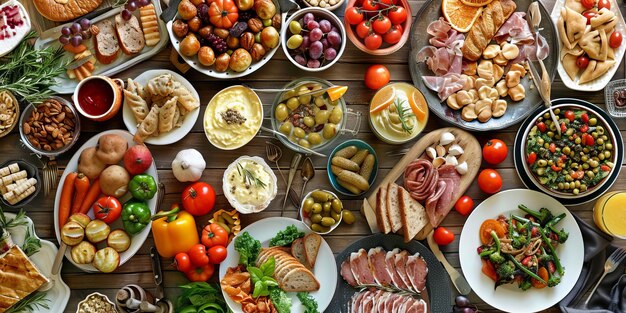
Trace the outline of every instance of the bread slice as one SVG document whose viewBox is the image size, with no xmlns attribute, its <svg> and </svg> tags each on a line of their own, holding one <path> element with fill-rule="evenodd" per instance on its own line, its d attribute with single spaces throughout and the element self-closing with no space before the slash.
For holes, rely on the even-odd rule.
<svg viewBox="0 0 626 313">
<path fill-rule="evenodd" d="M 378 190 L 376 197 L 376 203 L 375 212 L 377 220 L 377 224 L 382 233 L 387 234 L 391 232 L 391 227 L 388 215 L 387 210 L 386 202 L 387 190 L 386 186 L 381 186 Z"/>
<path fill-rule="evenodd" d="M 138 53 L 145 47 L 145 41 L 143 32 L 141 28 L 138 19 L 134 15 L 127 21 L 122 18 L 121 15 L 115 15 L 115 26 L 117 33 L 120 45 L 122 50 L 125 54 L 130 55 Z"/>
<path fill-rule="evenodd" d="M 160 37 L 158 20 L 155 8 L 153 4 L 148 5 L 140 8 L 140 18 L 145 40 L 147 46 L 154 46 L 160 41 Z"/>
<path fill-rule="evenodd" d="M 288 262 L 281 267 L 275 270 L 274 276 L 277 281 L 281 281 L 285 279 L 283 278 L 292 270 L 296 268 L 305 269 L 305 267 L 300 263 L 294 260 Z"/>
<path fill-rule="evenodd" d="M 304 242 L 304 249 L 306 260 L 312 269 L 315 265 L 316 259 L 319 251 L 322 240 L 322 237 L 316 233 L 310 233 L 303 238 Z"/>
<path fill-rule="evenodd" d="M 387 213 L 390 223 L 392 232 L 396 232 L 402 228 L 402 223 L 400 210 L 399 206 L 398 195 L 398 188 L 401 188 L 397 184 L 393 183 L 389 183 L 387 190 L 386 205 Z"/>
<path fill-rule="evenodd" d="M 287 292 L 314 291 L 320 290 L 320 284 L 312 272 L 307 269 L 303 267 L 298 267 L 300 268 L 295 268 L 285 275 L 281 281 L 278 281 L 280 288 Z"/>
<path fill-rule="evenodd" d="M 403 233 L 405 242 L 408 242 L 413 239 L 422 228 L 429 222 L 425 208 L 417 201 L 411 197 L 410 193 L 405 189 L 399 186 L 398 191 Z"/>
<path fill-rule="evenodd" d="M 292 242 L 291 249 L 291 253 L 297 260 L 308 268 L 312 268 L 311 267 L 307 261 L 305 253 L 304 244 L 304 239 L 302 238 L 298 238 Z"/>
<path fill-rule="evenodd" d="M 97 28 L 97 34 L 93 38 L 96 57 L 99 62 L 103 64 L 109 64 L 113 62 L 117 57 L 120 50 L 117 34 L 113 23 L 110 19 L 106 19 L 102 21 L 95 24 Z"/>
</svg>

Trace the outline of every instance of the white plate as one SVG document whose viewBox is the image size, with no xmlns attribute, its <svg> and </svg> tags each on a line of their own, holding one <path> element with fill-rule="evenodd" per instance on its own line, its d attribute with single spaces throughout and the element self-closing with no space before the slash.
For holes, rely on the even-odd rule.
<svg viewBox="0 0 626 313">
<path fill-rule="evenodd" d="M 583 265 L 584 249 L 581 232 L 575 220 L 569 211 L 556 200 L 540 192 L 523 189 L 514 189 L 501 192 L 490 197 L 477 206 L 468 218 L 462 230 L 459 246 L 459 253 L 462 270 L 473 291 L 488 304 L 500 310 L 511 312 L 534 312 L 546 309 L 557 303 L 569 293 L 577 281 Z M 494 290 L 494 282 L 481 272 L 482 262 L 476 250 L 481 244 L 479 237 L 480 226 L 484 220 L 497 218 L 498 215 L 502 214 L 508 217 L 509 213 L 523 214 L 517 207 L 520 203 L 534 210 L 538 210 L 542 207 L 548 208 L 555 216 L 565 212 L 566 216 L 558 225 L 558 229 L 563 228 L 569 232 L 568 240 L 557 248 L 557 253 L 565 270 L 561 283 L 554 287 L 541 289 L 532 288 L 526 291 L 520 290 L 516 283 L 503 285 Z"/>
<path fill-rule="evenodd" d="M 561 62 L 559 60 L 557 67 L 558 72 L 564 84 L 569 88 L 573 90 L 586 91 L 596 91 L 604 89 L 606 85 L 610 82 L 620 65 L 626 51 L 626 43 L 622 43 L 615 51 L 615 60 L 616 62 L 610 70 L 600 77 L 590 82 L 583 84 L 578 84 L 578 78 L 576 81 L 572 80 L 566 72 Z M 619 8 L 622 3 L 618 4 L 615 0 L 609 0 L 611 4 L 611 11 L 616 14 L 618 20 L 614 30 L 619 31 L 624 35 L 626 35 L 626 24 Z M 551 17 L 556 28 L 558 19 L 560 15 L 560 9 L 564 6 L 565 0 L 556 0 L 555 4 L 551 13 Z M 559 48 L 563 50 L 563 45 L 559 37 Z"/>
<path fill-rule="evenodd" d="M 59 274 L 54 280 L 54 286 L 46 292 L 45 298 L 49 300 L 46 304 L 50 308 L 37 307 L 31 313 L 48 312 L 64 312 L 70 296 L 70 290 Z M 44 276 L 50 278 L 52 266 L 58 249 L 51 241 L 41 240 L 41 247 L 39 251 L 28 258 L 34 263 Z M 33 222 L 30 218 L 26 217 L 28 224 L 14 227 L 8 230 L 14 243 L 21 247 L 23 244 L 28 229 L 30 229 L 33 236 L 39 239 L 34 230 Z M 9 219 L 15 218 L 15 214 L 5 212 L 5 216 Z"/>
<path fill-rule="evenodd" d="M 69 173 L 76 171 L 81 152 L 87 148 L 96 146 L 101 135 L 112 134 L 118 135 L 126 139 L 130 147 L 134 146 L 133 135 L 124 130 L 110 130 L 97 134 L 91 138 L 77 150 L 68 163 L 66 168 L 59 182 L 54 204 L 54 228 L 57 241 L 61 243 L 59 230 L 57 226 L 59 224 L 58 217 L 59 203 L 62 189 L 65 179 Z M 127 262 L 141 247 L 150 233 L 151 225 L 151 221 L 141 232 L 131 237 L 132 240 L 129 249 L 120 254 L 120 266 Z M 77 267 L 86 272 L 99 272 L 92 264 L 76 264 L 71 257 L 71 247 L 68 247 L 65 254 L 66 258 Z M 159 182 L 157 170 L 154 161 L 146 172 L 146 174 L 151 175 L 155 179 L 157 186 Z M 152 214 L 154 214 L 156 209 L 157 204 L 158 192 L 153 198 L 147 201 Z M 123 229 L 121 217 L 110 225 L 112 231 L 116 229 Z M 104 247 L 107 243 L 98 243 L 95 248 L 100 249 Z M 87 214 L 93 219 L 94 217 L 91 208 Z M 119 200 L 123 204 L 125 201 Z"/>
<path fill-rule="evenodd" d="M 120 51 L 117 58 L 110 64 L 103 64 L 96 62 L 95 69 L 92 75 L 112 76 L 129 68 L 155 55 L 168 45 L 169 39 L 167 34 L 166 25 L 159 17 L 162 12 L 160 1 L 152 1 L 155 7 L 159 27 L 160 41 L 153 47 L 145 46 L 139 54 L 129 56 Z M 56 78 L 57 85 L 51 86 L 50 89 L 61 94 L 69 94 L 74 92 L 79 80 L 69 78 L 65 72 Z M 63 26 L 70 26 L 72 22 L 55 27 L 54 30 L 48 30 L 43 33 L 56 33 L 56 35 L 44 38 L 38 38 L 34 45 L 35 49 L 43 49 L 51 46 L 56 47 L 62 47 L 57 38 L 61 35 L 60 31 Z M 94 24 L 105 19 L 112 18 L 123 10 L 123 6 L 114 8 L 90 21 Z M 93 46 L 93 38 L 87 41 L 86 45 L 91 52 L 95 53 Z M 65 53 L 66 58 L 71 59 L 71 53 Z M 139 9 L 134 14 L 139 20 Z"/>
<path fill-rule="evenodd" d="M 200 107 L 191 112 L 188 112 L 184 118 L 183 123 L 180 127 L 176 127 L 168 132 L 160 134 L 157 136 L 151 136 L 146 139 L 145 143 L 156 145 L 166 145 L 174 143 L 178 141 L 188 134 L 196 122 L 199 115 Z M 149 70 L 136 77 L 134 80 L 145 87 L 149 80 L 163 74 L 171 74 L 175 80 L 181 83 L 181 85 L 188 89 L 195 99 L 200 100 L 199 95 L 191 83 L 182 76 L 172 71 L 163 69 L 158 69 L 156 70 Z M 134 116 L 129 106 L 127 106 L 124 101 L 123 110 L 123 121 L 130 133 L 135 134 L 137 130 L 137 124 Z"/>
<path fill-rule="evenodd" d="M 333 297 L 337 282 L 337 271 L 334 256 L 329 246 L 324 239 L 322 241 L 313 272 L 320 283 L 320 290 L 309 294 L 318 302 L 318 311 L 323 312 L 327 308 Z M 263 219 L 252 224 L 241 230 L 240 234 L 246 231 L 254 238 L 260 241 L 263 247 L 267 247 L 270 240 L 276 235 L 278 231 L 285 229 L 288 225 L 293 225 L 307 234 L 312 232 L 300 221 L 295 219 L 282 217 L 272 217 Z M 238 266 L 239 254 L 234 248 L 234 239 L 227 247 L 228 252 L 227 257 L 220 265 L 219 278 L 221 282 L 228 268 Z M 291 313 L 303 313 L 304 309 L 295 292 L 287 293 L 292 301 Z M 242 312 L 240 304 L 236 303 L 226 294 L 222 291 L 227 304 L 233 312 L 237 313 Z"/>
<path fill-rule="evenodd" d="M 0 41 L 0 56 L 3 56 L 7 54 L 17 47 L 24 37 L 28 34 L 31 29 L 31 20 L 23 5 L 18 1 L 9 1 L 1 5 L 0 4 L 0 9 L 6 6 L 17 5 L 23 20 L 24 24 L 20 26 L 15 29 L 16 34 L 9 38 Z"/>
</svg>

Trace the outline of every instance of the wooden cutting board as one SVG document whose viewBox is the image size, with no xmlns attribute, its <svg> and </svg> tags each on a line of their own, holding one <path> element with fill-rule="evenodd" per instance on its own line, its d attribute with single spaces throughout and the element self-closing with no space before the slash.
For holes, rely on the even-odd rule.
<svg viewBox="0 0 626 313">
<path fill-rule="evenodd" d="M 462 196 L 474 180 L 480 168 L 482 160 L 482 150 L 480 145 L 476 138 L 471 134 L 458 128 L 452 127 L 446 127 L 428 133 L 415 143 L 415 144 L 393 168 L 377 187 L 375 187 L 367 200 L 368 204 L 363 206 L 362 210 L 368 221 L 368 225 L 377 225 L 375 212 L 376 202 L 376 195 L 380 187 L 385 186 L 391 182 L 396 182 L 398 185 L 403 186 L 403 175 L 406 168 L 412 161 L 422 156 L 428 147 L 436 147 L 443 132 L 451 132 L 455 137 L 454 143 L 458 144 L 464 149 L 464 153 L 458 159 L 459 163 L 467 162 L 468 166 L 468 171 L 465 175 L 461 175 L 460 186 L 450 204 L 451 209 L 457 200 Z M 416 240 L 423 240 L 433 228 L 429 222 L 416 236 Z"/>
</svg>

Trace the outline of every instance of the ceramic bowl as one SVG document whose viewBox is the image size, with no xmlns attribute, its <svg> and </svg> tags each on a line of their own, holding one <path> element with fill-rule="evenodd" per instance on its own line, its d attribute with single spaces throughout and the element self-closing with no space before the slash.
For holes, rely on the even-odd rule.
<svg viewBox="0 0 626 313">
<path fill-rule="evenodd" d="M 343 195 L 348 196 L 359 196 L 365 194 L 368 190 L 363 191 L 358 194 L 354 194 L 349 191 L 345 188 L 340 185 L 337 180 L 337 176 L 331 171 L 332 159 L 337 152 L 346 147 L 352 146 L 356 146 L 358 150 L 367 149 L 370 154 L 374 155 L 374 166 L 371 174 L 369 178 L 368 182 L 371 186 L 374 182 L 376 180 L 378 168 L 378 159 L 375 151 L 370 145 L 363 141 L 358 139 L 352 139 L 344 142 L 340 144 L 333 150 L 328 159 L 327 166 L 327 172 L 329 180 L 334 190 Z"/>
<path fill-rule="evenodd" d="M 92 312 L 95 311 L 95 308 L 89 308 L 81 309 L 81 305 L 86 305 L 90 298 L 94 297 L 98 297 L 108 304 L 112 305 L 112 306 L 116 311 L 115 307 L 116 307 L 114 303 L 105 295 L 98 292 L 94 292 L 86 296 L 84 300 L 80 301 L 77 306 L 76 313 Z"/>
<path fill-rule="evenodd" d="M 302 199 L 301 205 L 299 209 L 299 213 L 300 219 L 306 226 L 308 228 L 312 231 L 316 233 L 321 235 L 325 235 L 330 233 L 340 225 L 343 218 L 343 214 L 339 214 L 340 219 L 333 224 L 328 231 L 324 232 L 318 232 L 312 229 L 311 226 L 312 223 L 307 213 L 305 213 L 303 209 L 305 200 L 310 197 L 313 192 L 318 191 L 323 191 L 328 193 L 332 195 L 335 199 L 339 199 L 336 194 L 330 191 L 321 189 L 315 189 L 306 194 Z"/>
<path fill-rule="evenodd" d="M 38 168 L 34 165 L 28 162 L 21 160 L 10 160 L 0 164 L 0 168 L 3 168 L 10 165 L 10 164 L 17 163 L 20 169 L 21 170 L 25 170 L 27 173 L 27 178 L 35 178 L 37 181 L 35 185 L 35 191 L 30 195 L 16 204 L 12 205 L 6 201 L 3 197 L 0 197 L 0 201 L 3 205 L 5 207 L 12 209 L 17 209 L 22 207 L 26 205 L 34 199 L 37 195 L 41 189 L 41 180 L 39 174 Z"/>
<path fill-rule="evenodd" d="M 341 7 L 345 1 L 346 0 L 339 0 L 333 5 L 330 5 L 322 8 L 332 11 L 333 11 Z M 304 3 L 305 6 L 310 7 L 321 7 L 319 4 L 323 0 L 317 0 L 318 2 L 318 5 L 314 5 L 308 2 L 312 0 L 303 0 L 302 3 Z M 328 2 L 330 1 L 326 0 L 324 1 Z"/>
<path fill-rule="evenodd" d="M 241 156 L 231 163 L 225 171 L 222 181 L 224 194 L 231 206 L 236 210 L 242 214 L 258 213 L 266 209 L 274 198 L 276 197 L 277 191 L 277 179 L 269 165 L 266 163 L 264 159 L 256 156 Z M 264 170 L 268 175 L 271 184 L 266 181 L 267 188 L 269 188 L 269 196 L 261 204 L 255 205 L 248 203 L 243 203 L 239 202 L 236 196 L 231 190 L 233 187 L 233 183 L 228 178 L 233 171 L 235 172 L 239 171 L 238 164 L 242 161 L 251 161 L 261 165 Z"/>
<path fill-rule="evenodd" d="M 0 93 L 0 102 L 3 102 L 3 97 L 8 97 L 8 99 L 4 99 L 4 101 L 12 101 L 14 105 L 15 111 L 15 116 L 11 119 L 10 123 L 5 129 L 1 130 L 0 131 L 0 138 L 5 136 L 9 134 L 15 127 L 17 125 L 18 119 L 20 115 L 20 109 L 18 100 L 15 97 L 10 91 L 6 90 L 1 92 Z"/>
</svg>

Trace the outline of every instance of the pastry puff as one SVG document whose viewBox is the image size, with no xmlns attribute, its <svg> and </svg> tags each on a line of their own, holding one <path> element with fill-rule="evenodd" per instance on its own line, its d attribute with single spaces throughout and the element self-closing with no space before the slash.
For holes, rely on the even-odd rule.
<svg viewBox="0 0 626 313">
<path fill-rule="evenodd" d="M 566 54 L 562 59 L 562 65 L 564 69 L 570 78 L 570 79 L 575 80 L 576 77 L 579 71 L 579 67 L 576 65 L 577 57 L 579 57 L 573 54 Z"/>
<path fill-rule="evenodd" d="M 605 30 L 606 34 L 610 34 L 614 29 L 617 23 L 617 19 L 614 13 L 608 9 L 602 7 L 595 16 L 590 19 L 590 23 L 591 27 L 595 30 Z"/>
<path fill-rule="evenodd" d="M 606 73 L 616 62 L 614 60 L 602 61 L 590 60 L 588 67 L 584 71 L 581 75 L 578 83 L 583 84 L 592 81 Z"/>
<path fill-rule="evenodd" d="M 606 33 L 603 28 L 599 30 L 594 30 L 583 35 L 579 42 L 582 49 L 588 54 L 590 58 L 601 61 L 605 61 L 607 59 L 609 47 L 608 44 L 608 39 Z"/>
<path fill-rule="evenodd" d="M 586 23 L 587 19 L 579 13 L 567 7 L 563 7 L 561 10 L 561 14 L 557 22 L 557 26 L 560 38 L 564 45 L 567 49 L 571 49 L 575 46 L 586 31 Z"/>
</svg>

